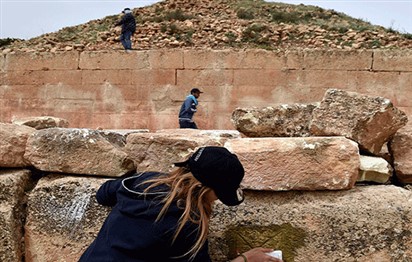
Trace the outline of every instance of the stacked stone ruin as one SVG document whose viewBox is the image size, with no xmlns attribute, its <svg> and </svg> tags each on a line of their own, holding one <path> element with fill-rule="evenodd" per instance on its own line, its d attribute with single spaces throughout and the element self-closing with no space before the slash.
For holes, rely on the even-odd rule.
<svg viewBox="0 0 412 262">
<path fill-rule="evenodd" d="M 285 261 L 408 261 L 412 259 L 412 194 L 407 183 L 412 183 L 412 137 L 406 114 L 397 108 L 387 99 L 334 89 L 329 89 L 318 104 L 293 104 L 262 108 L 237 108 L 232 115 L 232 121 L 237 130 L 160 130 L 153 132 L 146 130 L 109 130 L 69 128 L 69 123 L 63 119 L 48 117 L 17 119 L 12 123 L 0 123 L 0 216 L 1 222 L 0 261 L 76 261 L 95 237 L 110 209 L 97 204 L 94 195 L 99 186 L 108 179 L 118 178 L 130 172 L 142 172 L 152 170 L 167 172 L 174 168 L 172 163 L 183 160 L 200 146 L 211 145 L 224 146 L 239 156 L 245 168 L 245 178 L 242 184 L 246 194 L 246 201 L 237 207 L 226 207 L 217 201 L 210 228 L 210 248 L 213 261 L 225 261 L 252 247 L 261 245 L 282 250 Z"/>
</svg>

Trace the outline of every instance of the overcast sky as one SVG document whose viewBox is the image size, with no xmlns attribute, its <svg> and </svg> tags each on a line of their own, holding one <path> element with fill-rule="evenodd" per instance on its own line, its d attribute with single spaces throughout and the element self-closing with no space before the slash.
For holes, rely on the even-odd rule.
<svg viewBox="0 0 412 262">
<path fill-rule="evenodd" d="M 45 33 L 54 32 L 64 27 L 78 25 L 96 19 L 111 15 L 119 14 L 126 7 L 135 8 L 149 5 L 161 1 L 151 0 L 130 1 L 88 0 L 0 0 L 0 38 L 18 38 L 27 39 L 38 36 Z M 274 1 L 295 4 L 315 5 L 327 9 L 333 9 L 353 17 L 362 19 L 375 25 L 379 25 L 399 31 L 402 33 L 412 33 L 412 0 L 348 0 L 290 1 L 280 1 Z"/>
</svg>

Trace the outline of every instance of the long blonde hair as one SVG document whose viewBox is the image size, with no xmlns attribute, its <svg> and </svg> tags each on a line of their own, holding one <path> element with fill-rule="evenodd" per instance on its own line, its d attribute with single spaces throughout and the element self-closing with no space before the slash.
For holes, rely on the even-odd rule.
<svg viewBox="0 0 412 262">
<path fill-rule="evenodd" d="M 179 220 L 178 225 L 173 238 L 174 242 L 187 222 L 190 222 L 198 225 L 199 229 L 198 237 L 195 243 L 189 251 L 182 255 L 182 257 L 191 254 L 191 258 L 194 258 L 204 244 L 207 239 L 209 222 L 212 211 L 212 204 L 214 203 L 207 198 L 212 189 L 204 186 L 185 168 L 181 167 L 172 172 L 168 175 L 156 177 L 145 182 L 151 184 L 144 190 L 146 192 L 155 187 L 164 184 L 170 187 L 171 190 L 167 193 L 165 197 L 161 200 L 164 204 L 156 220 L 157 221 L 161 219 L 166 213 L 173 201 L 184 201 L 184 211 Z"/>
</svg>

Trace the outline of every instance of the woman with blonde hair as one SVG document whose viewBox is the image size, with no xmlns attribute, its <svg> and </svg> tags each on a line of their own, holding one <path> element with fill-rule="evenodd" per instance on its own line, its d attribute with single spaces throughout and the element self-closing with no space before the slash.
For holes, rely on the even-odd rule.
<svg viewBox="0 0 412 262">
<path fill-rule="evenodd" d="M 208 252 L 208 244 L 207 237 L 213 202 L 218 199 L 225 205 L 234 206 L 242 203 L 244 199 L 240 184 L 244 175 L 244 169 L 237 157 L 224 147 L 209 147 L 199 148 L 187 161 L 174 164 L 179 168 L 169 174 L 154 172 L 146 172 L 122 179 L 108 181 L 101 186 L 96 195 L 97 201 L 101 204 L 113 207 L 96 238 L 81 257 L 79 261 L 157 261 L 183 261 L 206 262 L 211 261 Z M 240 255 L 231 262 L 282 261 L 267 255 L 273 250 L 262 248 L 255 248 Z"/>
</svg>

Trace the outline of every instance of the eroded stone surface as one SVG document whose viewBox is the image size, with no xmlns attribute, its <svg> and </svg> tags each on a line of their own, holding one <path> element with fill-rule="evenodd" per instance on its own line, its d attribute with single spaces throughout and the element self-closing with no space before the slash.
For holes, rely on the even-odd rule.
<svg viewBox="0 0 412 262">
<path fill-rule="evenodd" d="M 344 136 L 357 142 L 362 149 L 374 154 L 379 154 L 383 144 L 389 140 L 391 136 L 395 134 L 397 130 L 406 125 L 408 120 L 406 114 L 393 106 L 390 100 L 382 97 L 377 97 L 368 96 L 357 93 L 334 89 L 329 89 L 318 107 L 313 110 L 313 117 L 310 126 L 310 131 L 313 135 L 322 136 Z"/>
<path fill-rule="evenodd" d="M 272 190 L 276 191 L 297 190 L 330 190 L 349 189 L 353 186 L 358 176 L 359 162 L 359 153 L 357 143 L 343 137 L 308 137 L 306 138 L 247 138 L 230 140 L 225 143 L 225 147 L 238 156 L 244 167 L 245 171 L 245 176 L 242 184 L 245 188 L 257 190 Z"/>
<path fill-rule="evenodd" d="M 412 127 L 408 126 L 407 128 L 402 128 L 396 133 L 391 141 L 390 146 L 390 150 L 393 157 L 395 173 L 398 179 L 403 183 L 412 183 Z"/>
<path fill-rule="evenodd" d="M 168 172 L 175 168 L 173 163 L 186 160 L 198 147 L 205 146 L 223 146 L 224 142 L 240 135 L 237 131 L 211 130 L 179 129 L 170 129 L 166 130 L 161 130 L 155 133 L 137 133 L 128 135 L 126 145 L 126 149 L 130 157 L 134 162 L 138 172 L 149 171 L 155 171 Z"/>
<path fill-rule="evenodd" d="M 271 248 L 282 249 L 285 258 L 289 261 L 301 262 L 312 261 L 408 261 L 412 259 L 412 223 L 409 219 L 412 215 L 412 192 L 396 186 L 380 185 L 376 186 L 359 186 L 350 190 L 336 191 L 314 191 L 266 192 L 246 191 L 246 200 L 237 207 L 228 208 L 220 203 L 216 204 L 210 228 L 210 248 L 213 261 L 220 262 L 226 261 L 232 257 L 227 257 L 234 244 L 240 247 L 239 243 L 228 242 L 224 235 L 229 229 L 238 228 L 253 228 L 257 229 L 243 237 L 243 241 L 247 243 L 249 248 L 261 245 Z M 289 232 L 289 234 L 276 234 L 283 231 Z M 241 252 L 247 251 L 243 248 L 236 251 Z M 281 246 L 285 243 L 290 245 Z"/>
<path fill-rule="evenodd" d="M 12 121 L 13 124 L 24 125 L 32 127 L 36 129 L 41 129 L 57 127 L 67 128 L 69 126 L 69 122 L 65 119 L 49 116 L 41 116 L 37 117 L 32 117 L 18 118 L 14 118 Z"/>
<path fill-rule="evenodd" d="M 303 137 L 310 136 L 309 130 L 309 126 L 312 116 L 312 112 L 316 105 L 314 104 L 298 104 L 286 105 L 286 104 L 275 107 L 255 108 L 257 107 L 249 108 L 238 108 L 233 111 L 231 120 L 238 131 L 249 137 Z"/>
<path fill-rule="evenodd" d="M 30 194 L 28 204 L 28 212 L 25 230 L 26 256 L 26 261 L 48 262 L 61 261 L 71 262 L 77 261 L 84 251 L 95 238 L 109 212 L 109 208 L 101 206 L 96 202 L 95 193 L 102 183 L 108 180 L 106 179 L 62 176 L 56 175 L 50 175 L 39 180 L 38 184 Z"/>
<path fill-rule="evenodd" d="M 26 152 L 24 156 L 32 165 L 41 170 L 52 172 L 58 172 L 74 174 L 83 174 L 104 176 L 117 177 L 122 175 L 134 169 L 133 163 L 122 149 L 125 142 L 121 139 L 114 143 L 112 138 L 110 139 L 101 134 L 100 131 L 88 129 L 51 128 L 36 131 L 27 142 Z"/>
<path fill-rule="evenodd" d="M 1 170 L 0 173 L 0 261 L 22 261 L 24 254 L 24 243 L 22 242 L 23 234 L 23 222 L 26 216 L 25 209 L 26 200 L 25 193 L 28 190 L 33 186 L 31 179 L 31 172 L 27 170 Z"/>
<path fill-rule="evenodd" d="M 31 127 L 12 124 L 0 123 L 0 167 L 24 167 L 30 164 L 24 159 L 24 155 L 26 147 L 26 143 L 29 136 L 35 132 L 35 129 L 31 128 Z"/>
</svg>

